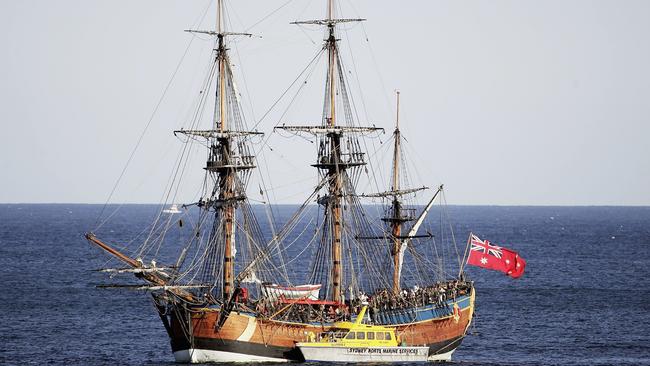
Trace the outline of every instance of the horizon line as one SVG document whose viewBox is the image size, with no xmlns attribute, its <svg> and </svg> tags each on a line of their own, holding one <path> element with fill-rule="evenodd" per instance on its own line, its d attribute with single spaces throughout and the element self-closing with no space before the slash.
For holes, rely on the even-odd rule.
<svg viewBox="0 0 650 366">
<path fill-rule="evenodd" d="M 459 204 L 448 204 L 445 206 L 460 206 L 483 207 L 567 207 L 619 207 L 642 208 L 650 207 L 650 204 L 565 204 L 472 204 L 463 203 Z M 168 206 L 175 203 L 142 203 L 134 202 L 112 203 L 98 203 L 76 202 L 0 202 L 0 205 L 88 205 L 107 206 L 126 205 L 159 206 Z M 260 205 L 287 206 L 302 205 L 303 203 L 270 203 L 251 202 L 250 205 Z M 384 205 L 379 203 L 368 203 L 363 205 L 371 206 Z M 316 202 L 306 204 L 309 206 L 318 205 Z M 425 204 L 415 205 L 416 206 L 422 206 Z"/>
</svg>

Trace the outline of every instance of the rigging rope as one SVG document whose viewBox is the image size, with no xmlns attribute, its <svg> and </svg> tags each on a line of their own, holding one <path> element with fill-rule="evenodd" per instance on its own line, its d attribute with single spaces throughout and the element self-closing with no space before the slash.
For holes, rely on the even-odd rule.
<svg viewBox="0 0 650 366">
<path fill-rule="evenodd" d="M 112 189 L 96 220 L 95 225 L 97 225 L 106 208 L 131 162 L 152 122 L 169 89 L 183 62 L 189 50 L 194 39 L 192 36 L 182 56 L 174 70 L 170 79 L 167 84 L 150 117 L 139 137 L 134 148 L 131 152 L 128 159 Z M 97 226 L 94 231 L 99 230 Z"/>
</svg>

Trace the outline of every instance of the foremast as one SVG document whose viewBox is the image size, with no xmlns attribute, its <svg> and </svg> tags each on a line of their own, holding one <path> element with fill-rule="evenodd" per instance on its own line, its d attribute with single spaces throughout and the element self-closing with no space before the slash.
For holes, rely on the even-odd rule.
<svg viewBox="0 0 650 366">
<path fill-rule="evenodd" d="M 222 157 L 223 166 L 213 166 L 219 177 L 219 185 L 220 187 L 219 200 L 224 203 L 223 208 L 223 212 L 225 217 L 224 234 L 225 239 L 223 263 L 223 271 L 222 294 L 223 298 L 228 298 L 232 293 L 234 273 L 234 261 L 233 254 L 235 242 L 235 237 L 234 224 L 235 214 L 233 182 L 236 171 L 228 167 L 231 163 L 230 158 L 231 145 L 232 137 L 226 134 L 228 120 L 226 110 L 225 85 L 225 70 L 227 61 L 227 52 L 224 43 L 224 35 L 222 31 L 222 0 L 218 0 L 218 6 L 217 17 L 218 45 L 217 54 L 219 66 L 219 92 L 217 93 L 219 108 L 220 124 L 215 118 L 215 129 L 217 129 L 225 136 L 218 140 L 217 149 L 221 150 L 218 155 Z M 209 159 L 208 166 L 212 162 Z"/>
<path fill-rule="evenodd" d="M 250 170 L 255 168 L 255 157 L 253 156 L 246 140 L 248 136 L 262 133 L 251 131 L 244 131 L 242 122 L 228 52 L 225 41 L 227 36 L 252 36 L 246 33 L 225 32 L 223 25 L 223 0 L 217 2 L 217 20 L 216 31 L 204 31 L 188 30 L 188 32 L 209 34 L 217 37 L 216 59 L 218 74 L 213 125 L 211 130 L 182 130 L 174 132 L 191 136 L 204 138 L 208 141 L 209 151 L 205 169 L 215 183 L 214 188 L 208 193 L 207 199 L 198 201 L 198 206 L 208 211 L 214 210 L 214 222 L 208 241 L 215 244 L 213 248 L 222 253 L 221 270 L 207 269 L 214 275 L 221 273 L 221 296 L 224 302 L 231 298 L 234 290 L 236 241 L 236 210 L 239 203 L 247 199 L 245 190 Z M 214 267 L 214 262 L 205 265 Z M 217 244 L 223 242 L 222 246 Z"/>
<path fill-rule="evenodd" d="M 92 232 L 85 235 L 89 241 L 116 258 L 132 267 L 137 276 L 150 283 L 152 289 L 170 291 L 189 303 L 196 304 L 217 303 L 226 304 L 230 302 L 239 283 L 235 273 L 236 263 L 257 273 L 256 279 L 270 277 L 269 271 L 287 277 L 282 268 L 247 262 L 266 250 L 264 236 L 256 219 L 246 194 L 248 182 L 256 165 L 251 143 L 254 135 L 261 135 L 261 132 L 247 130 L 231 66 L 226 39 L 233 36 L 251 36 L 251 34 L 226 31 L 223 25 L 223 0 L 217 0 L 217 22 L 214 30 L 186 30 L 186 32 L 206 34 L 215 37 L 214 54 L 208 74 L 201 91 L 190 129 L 175 130 L 173 135 L 185 135 L 188 139 L 184 142 L 187 147 L 196 141 L 207 148 L 204 182 L 197 202 L 185 204 L 184 208 L 195 206 L 201 211 L 190 235 L 183 239 L 185 243 L 174 266 L 170 266 L 171 273 L 160 274 L 160 268 L 143 266 L 142 257 L 153 252 L 155 257 L 169 230 L 171 217 L 162 220 L 160 214 L 152 224 L 148 236 L 136 251 L 135 259 L 100 240 Z M 181 179 L 175 179 L 182 174 L 190 158 L 189 149 L 183 148 L 171 183 L 166 194 L 167 197 L 178 192 Z M 207 107 L 214 105 L 209 129 L 194 129 L 200 121 Z M 237 233 L 246 233 L 237 240 Z M 235 259 L 238 249 L 240 254 Z"/>
</svg>

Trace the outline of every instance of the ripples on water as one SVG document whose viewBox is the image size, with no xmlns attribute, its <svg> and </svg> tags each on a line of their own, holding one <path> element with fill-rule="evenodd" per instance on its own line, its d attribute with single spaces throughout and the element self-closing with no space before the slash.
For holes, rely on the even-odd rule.
<svg viewBox="0 0 650 366">
<path fill-rule="evenodd" d="M 493 242 L 518 250 L 527 261 L 527 273 L 519 280 L 512 280 L 499 273 L 472 268 L 468 270 L 477 287 L 476 321 L 464 343 L 454 354 L 454 363 L 465 365 L 650 365 L 650 208 L 594 207 L 450 207 L 458 238 L 466 236 L 470 229 Z M 0 205 L 0 270 L 2 280 L 0 294 L 0 364 L 34 364 L 145 365 L 174 364 L 167 336 L 147 294 L 123 290 L 98 290 L 94 285 L 107 282 L 105 275 L 91 271 L 105 265 L 107 257 L 88 245 L 81 235 L 94 224 L 101 205 Z M 135 205 L 122 208 L 119 215 L 103 229 L 117 238 L 131 238 L 148 222 L 155 207 Z M 283 206 L 288 213 L 295 208 Z"/>
</svg>

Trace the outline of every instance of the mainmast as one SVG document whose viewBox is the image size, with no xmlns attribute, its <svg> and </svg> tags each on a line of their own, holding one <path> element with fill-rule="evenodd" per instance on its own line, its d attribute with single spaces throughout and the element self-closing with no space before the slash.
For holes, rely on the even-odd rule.
<svg viewBox="0 0 650 366">
<path fill-rule="evenodd" d="M 332 300 L 338 302 L 341 300 L 341 285 L 342 277 L 341 254 L 341 223 L 342 219 L 341 210 L 341 177 L 339 164 L 341 155 L 340 142 L 340 135 L 336 134 L 330 134 L 331 148 L 331 160 L 332 164 L 328 167 L 329 187 L 329 195 L 330 199 L 333 224 L 332 251 Z M 336 56 L 337 48 L 335 35 L 334 31 L 335 23 L 330 22 L 328 25 L 329 33 L 327 44 L 329 55 L 329 78 L 330 116 L 329 122 L 330 127 L 336 127 L 336 81 L 335 77 L 336 71 Z M 329 0 L 328 9 L 328 20 L 333 20 L 333 0 Z"/>
<path fill-rule="evenodd" d="M 359 134 L 372 132 L 382 129 L 374 127 L 355 127 L 348 121 L 347 125 L 341 125 L 337 119 L 337 89 L 343 99 L 344 117 L 349 114 L 345 108 L 349 103 L 343 75 L 340 69 L 340 56 L 338 50 L 336 34 L 336 24 L 340 23 L 361 21 L 365 19 L 335 19 L 333 0 L 328 0 L 327 7 L 327 18 L 320 20 L 297 21 L 291 24 L 309 24 L 326 26 L 327 30 L 324 48 L 328 54 L 325 99 L 326 108 L 320 126 L 283 126 L 277 128 L 290 131 L 310 133 L 319 136 L 320 141 L 317 162 L 311 165 L 319 169 L 327 187 L 327 196 L 318 201 L 324 205 L 331 232 L 327 236 L 330 248 L 329 278 L 330 300 L 338 302 L 342 301 L 344 275 L 342 263 L 343 228 L 344 222 L 342 205 L 343 197 L 348 193 L 344 183 L 349 170 L 366 164 L 364 156 L 354 138 L 350 138 L 347 134 Z M 346 142 L 344 147 L 342 141 Z"/>
<path fill-rule="evenodd" d="M 234 261 L 233 254 L 235 242 L 235 206 L 233 200 L 233 183 L 235 176 L 235 170 L 226 168 L 221 170 L 219 174 L 220 193 L 219 200 L 226 203 L 223 207 L 223 214 L 225 219 L 224 230 L 225 241 L 224 245 L 222 295 L 224 299 L 228 298 L 232 295 L 234 275 Z M 226 91 L 225 78 L 225 71 L 227 59 L 227 53 L 224 44 L 224 36 L 222 29 L 223 1 L 219 0 L 217 13 L 218 49 L 217 51 L 219 64 L 219 90 L 218 94 L 219 102 L 219 116 L 220 118 L 219 129 L 222 134 L 227 131 Z M 231 137 L 225 133 L 223 138 L 219 139 L 221 150 L 221 156 L 226 167 L 230 165 Z"/>
</svg>

